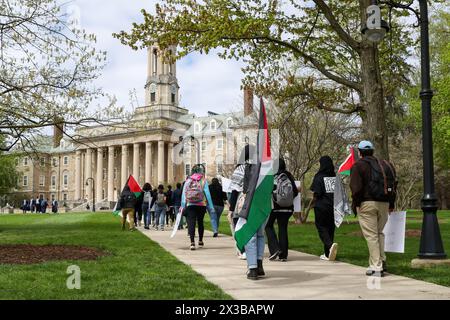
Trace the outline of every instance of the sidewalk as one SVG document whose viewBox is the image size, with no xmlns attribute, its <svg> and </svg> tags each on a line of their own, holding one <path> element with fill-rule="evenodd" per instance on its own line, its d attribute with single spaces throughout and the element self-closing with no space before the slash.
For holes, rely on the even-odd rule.
<svg viewBox="0 0 450 320">
<path fill-rule="evenodd" d="M 254 300 L 259 299 L 263 300 L 274 299 L 288 300 L 297 299 L 450 299 L 450 288 L 408 278 L 389 274 L 382 278 L 366 277 L 365 268 L 341 262 L 322 261 L 316 256 L 311 255 L 296 251 L 289 251 L 289 258 L 287 262 L 271 261 L 267 260 L 268 250 L 265 251 L 264 267 L 266 275 L 264 279 L 253 281 L 246 279 L 246 260 L 238 260 L 234 246 L 234 241 L 230 236 L 222 235 L 214 239 L 211 232 L 205 231 L 204 242 L 205 246 L 194 251 L 189 250 L 190 243 L 186 230 L 179 230 L 173 239 L 170 238 L 171 231 L 164 231 L 146 230 L 139 226 L 141 232 L 164 248 L 184 263 L 191 266 L 195 271 L 201 274 L 209 281 L 217 285 L 234 298 L 239 300 L 244 299 Z"/>
</svg>

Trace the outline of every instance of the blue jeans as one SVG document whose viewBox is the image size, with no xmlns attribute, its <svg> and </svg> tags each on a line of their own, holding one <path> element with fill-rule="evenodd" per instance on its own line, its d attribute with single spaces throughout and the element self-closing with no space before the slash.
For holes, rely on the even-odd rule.
<svg viewBox="0 0 450 320">
<path fill-rule="evenodd" d="M 214 205 L 215 213 L 213 214 L 212 215 L 208 208 L 208 211 L 210 215 L 210 216 L 212 228 L 214 233 L 218 233 L 218 230 L 220 222 L 220 217 L 224 209 L 224 207 Z"/>
<path fill-rule="evenodd" d="M 257 260 L 261 260 L 263 259 L 265 244 L 264 231 L 267 220 L 261 226 L 257 231 L 257 232 L 250 240 L 245 247 L 248 268 L 250 269 L 257 268 Z"/>
<path fill-rule="evenodd" d="M 160 207 L 157 204 L 155 207 L 155 223 L 158 223 L 158 220 L 161 228 L 164 228 L 165 222 L 166 210 L 166 206 Z"/>
<path fill-rule="evenodd" d="M 142 205 L 142 211 L 144 215 L 144 226 L 147 227 L 149 226 L 150 222 L 150 220 L 149 203 L 145 203 L 145 201 Z"/>
</svg>

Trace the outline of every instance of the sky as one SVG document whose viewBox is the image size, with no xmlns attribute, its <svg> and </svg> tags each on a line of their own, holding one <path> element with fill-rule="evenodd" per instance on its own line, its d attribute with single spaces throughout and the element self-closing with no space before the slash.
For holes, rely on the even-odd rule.
<svg viewBox="0 0 450 320">
<path fill-rule="evenodd" d="M 99 87 L 103 88 L 104 92 L 116 96 L 119 105 L 124 106 L 130 111 L 132 107 L 129 91 L 135 89 L 139 106 L 144 105 L 144 87 L 146 79 L 146 50 L 134 51 L 130 48 L 121 44 L 119 40 L 112 37 L 112 32 L 118 32 L 122 30 L 129 31 L 133 22 L 139 23 L 143 21 L 140 11 L 143 7 L 148 11 L 153 12 L 157 0 L 73 0 L 64 6 L 67 14 L 76 17 L 80 27 L 97 36 L 96 48 L 103 51 L 107 51 L 107 63 L 102 75 L 94 84 Z M 177 62 L 177 75 L 180 88 L 180 104 L 198 116 L 206 115 L 207 111 L 211 111 L 219 113 L 234 111 L 242 107 L 243 95 L 240 89 L 243 74 L 241 70 L 243 63 L 229 60 L 225 61 L 219 58 L 213 52 L 206 56 L 194 53 Z M 134 98 L 133 105 L 137 106 Z"/>
</svg>

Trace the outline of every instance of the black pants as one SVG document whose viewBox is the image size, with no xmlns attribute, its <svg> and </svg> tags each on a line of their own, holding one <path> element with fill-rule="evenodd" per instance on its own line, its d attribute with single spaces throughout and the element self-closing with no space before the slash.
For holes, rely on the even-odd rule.
<svg viewBox="0 0 450 320">
<path fill-rule="evenodd" d="M 288 212 L 276 212 L 272 211 L 269 217 L 268 221 L 266 225 L 265 230 L 267 236 L 270 255 L 274 254 L 278 251 L 280 251 L 279 258 L 282 259 L 286 259 L 288 256 L 288 224 L 289 220 L 293 213 L 292 211 Z M 277 221 L 278 227 L 278 238 L 275 231 L 274 224 L 275 221 Z"/>
<path fill-rule="evenodd" d="M 327 257 L 329 256 L 329 251 L 333 243 L 334 239 L 335 226 L 333 208 L 329 209 L 319 208 L 314 208 L 315 216 L 315 224 L 317 228 L 320 238 L 324 245 L 324 252 Z"/>
<path fill-rule="evenodd" d="M 204 206 L 189 206 L 184 210 L 186 210 L 185 214 L 187 219 L 188 229 L 188 230 L 190 237 L 191 243 L 194 243 L 195 232 L 196 222 L 198 222 L 199 241 L 203 241 L 204 229 L 204 218 L 206 211 L 206 207 Z"/>
</svg>

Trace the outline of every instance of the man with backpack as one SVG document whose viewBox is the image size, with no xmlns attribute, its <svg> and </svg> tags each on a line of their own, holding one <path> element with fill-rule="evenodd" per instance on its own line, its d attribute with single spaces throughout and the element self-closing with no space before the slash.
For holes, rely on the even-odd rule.
<svg viewBox="0 0 450 320">
<path fill-rule="evenodd" d="M 156 194 L 155 205 L 155 216 L 156 230 L 158 230 L 158 224 L 159 222 L 161 232 L 162 231 L 164 231 L 165 220 L 167 208 L 167 198 L 165 193 L 164 192 L 164 187 L 161 183 L 158 187 L 158 190 Z"/>
<path fill-rule="evenodd" d="M 366 239 L 369 251 L 369 266 L 365 275 L 372 276 L 382 277 L 387 270 L 386 265 L 386 256 L 384 250 L 384 245 L 385 239 L 383 231 L 385 225 L 388 219 L 388 214 L 393 211 L 395 202 L 397 182 L 395 169 L 391 163 L 385 160 L 380 160 L 373 156 L 374 148 L 370 141 L 361 141 L 358 146 L 359 154 L 361 158 L 352 166 L 350 180 L 350 186 L 352 193 L 352 206 L 353 212 L 359 216 L 358 220 L 364 237 Z"/>
</svg>

